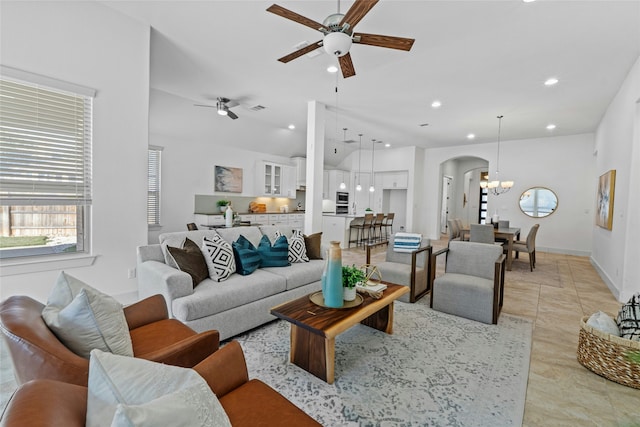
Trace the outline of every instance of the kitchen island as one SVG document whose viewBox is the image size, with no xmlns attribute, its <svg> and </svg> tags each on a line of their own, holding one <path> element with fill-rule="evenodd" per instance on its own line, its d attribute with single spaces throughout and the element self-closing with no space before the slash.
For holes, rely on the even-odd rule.
<svg viewBox="0 0 640 427">
<path fill-rule="evenodd" d="M 362 215 L 346 214 L 339 214 L 323 213 L 322 233 L 322 243 L 327 245 L 331 241 L 340 241 L 340 247 L 344 249 L 348 247 L 349 243 L 350 225 L 351 221 L 356 218 L 362 217 Z"/>
</svg>

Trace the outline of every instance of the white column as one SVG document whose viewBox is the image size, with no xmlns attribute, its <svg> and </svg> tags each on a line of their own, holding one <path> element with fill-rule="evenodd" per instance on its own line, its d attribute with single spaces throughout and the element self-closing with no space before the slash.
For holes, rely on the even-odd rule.
<svg viewBox="0 0 640 427">
<path fill-rule="evenodd" d="M 307 130 L 307 156 L 305 210 L 306 210 L 304 228 L 304 232 L 308 235 L 322 230 L 322 203 L 324 156 L 325 132 L 325 117 L 326 109 L 325 105 L 316 101 L 308 101 Z"/>
</svg>

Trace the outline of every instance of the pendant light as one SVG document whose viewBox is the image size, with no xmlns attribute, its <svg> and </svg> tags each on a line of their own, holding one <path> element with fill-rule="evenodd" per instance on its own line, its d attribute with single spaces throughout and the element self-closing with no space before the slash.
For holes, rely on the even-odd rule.
<svg viewBox="0 0 640 427">
<path fill-rule="evenodd" d="M 497 148 L 496 171 L 495 176 L 495 180 L 491 181 L 486 180 L 481 181 L 480 184 L 481 188 L 486 189 L 492 194 L 496 196 L 508 192 L 513 186 L 515 181 L 500 181 L 499 176 L 499 166 L 500 146 L 501 126 L 501 122 L 503 115 L 497 116 L 499 122 L 498 131 Z"/>
<path fill-rule="evenodd" d="M 339 187 L 341 190 L 345 190 L 346 188 L 346 184 L 344 178 L 344 171 L 342 174 L 342 179 L 339 185 Z M 343 128 L 344 133 L 343 142 L 346 141 L 346 134 L 347 128 Z"/>
<path fill-rule="evenodd" d="M 375 192 L 374 181 L 374 155 L 376 139 L 372 139 L 372 150 L 371 177 L 371 184 L 368 191 L 372 193 Z"/>
<path fill-rule="evenodd" d="M 361 175 L 361 162 L 362 142 L 362 138 L 363 134 L 359 134 L 359 159 L 358 168 L 357 183 L 356 188 L 355 186 L 356 191 L 361 191 L 362 189 L 360 177 Z"/>
</svg>

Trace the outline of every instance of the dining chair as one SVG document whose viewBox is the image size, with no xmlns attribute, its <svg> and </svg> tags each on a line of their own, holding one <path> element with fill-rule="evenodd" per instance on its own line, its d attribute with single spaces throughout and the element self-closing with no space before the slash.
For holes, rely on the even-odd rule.
<svg viewBox="0 0 640 427">
<path fill-rule="evenodd" d="M 516 258 L 518 258 L 519 252 L 527 252 L 529 255 L 530 271 L 532 272 L 535 267 L 536 258 L 535 249 L 535 243 L 536 235 L 540 224 L 536 224 L 532 226 L 527 236 L 526 241 L 515 241 L 513 244 L 513 249 L 516 253 Z"/>
<path fill-rule="evenodd" d="M 470 224 L 470 232 L 469 241 L 479 243 L 486 243 L 493 244 L 495 241 L 494 230 L 493 226 L 489 225 L 477 224 Z"/>
<path fill-rule="evenodd" d="M 455 219 L 450 219 L 446 221 L 448 222 L 448 231 L 449 241 L 456 240 L 460 240 L 460 231 L 458 227 L 457 223 Z"/>
<path fill-rule="evenodd" d="M 390 237 L 393 233 L 393 224 L 395 213 L 388 213 L 385 218 L 383 225 L 385 233 L 385 240 L 389 240 L 389 235 Z"/>
<path fill-rule="evenodd" d="M 460 240 L 464 240 L 464 235 L 463 237 L 462 231 L 464 227 L 463 224 L 462 219 L 458 218 L 454 218 L 454 220 L 457 226 L 458 232 L 458 238 L 459 236 Z"/>
</svg>

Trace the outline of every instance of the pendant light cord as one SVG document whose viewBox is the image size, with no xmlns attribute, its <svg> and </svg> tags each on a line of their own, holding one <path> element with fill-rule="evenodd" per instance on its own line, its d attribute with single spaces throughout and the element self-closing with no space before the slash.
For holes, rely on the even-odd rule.
<svg viewBox="0 0 640 427">
<path fill-rule="evenodd" d="M 503 117 L 503 115 L 496 116 L 499 120 L 498 138 L 497 143 L 498 150 L 497 154 L 496 169 L 496 176 L 498 179 L 499 171 L 500 149 L 500 145 L 501 127 L 501 121 Z"/>
</svg>

